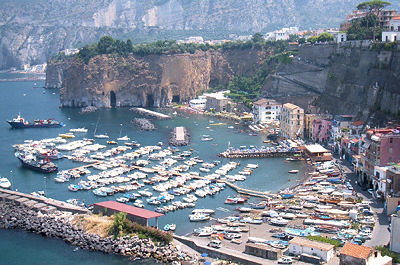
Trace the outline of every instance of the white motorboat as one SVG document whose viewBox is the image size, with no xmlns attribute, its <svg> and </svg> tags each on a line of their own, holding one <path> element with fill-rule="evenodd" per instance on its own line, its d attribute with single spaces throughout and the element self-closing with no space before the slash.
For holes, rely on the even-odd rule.
<svg viewBox="0 0 400 265">
<path fill-rule="evenodd" d="M 101 139 L 105 139 L 109 138 L 109 136 L 104 134 L 100 134 L 98 135 L 94 135 L 95 138 Z"/>
<path fill-rule="evenodd" d="M 76 132 L 83 133 L 87 133 L 88 129 L 84 128 L 77 128 L 73 129 L 70 129 L 70 132 Z"/>
<path fill-rule="evenodd" d="M 201 214 L 193 214 L 189 215 L 189 220 L 193 222 L 202 221 L 206 221 L 210 219 L 210 216 L 209 215 Z"/>
<path fill-rule="evenodd" d="M 11 187 L 11 183 L 7 178 L 3 177 L 4 178 L 0 178 L 0 187 L 5 189 L 9 189 Z"/>
<path fill-rule="evenodd" d="M 277 217 L 275 218 L 271 218 L 270 220 L 271 224 L 279 226 L 283 226 L 287 225 L 289 221 L 284 219 L 281 217 Z"/>
<path fill-rule="evenodd" d="M 283 212 L 279 214 L 282 218 L 291 220 L 297 217 L 296 216 L 296 215 L 292 213 L 284 212 Z"/>
<path fill-rule="evenodd" d="M 203 214 L 207 215 L 214 214 L 215 212 L 214 210 L 210 209 L 194 209 L 193 211 L 192 209 L 192 214 Z"/>
<path fill-rule="evenodd" d="M 128 141 L 131 139 L 127 136 L 125 136 L 117 138 L 118 141 Z"/>
</svg>

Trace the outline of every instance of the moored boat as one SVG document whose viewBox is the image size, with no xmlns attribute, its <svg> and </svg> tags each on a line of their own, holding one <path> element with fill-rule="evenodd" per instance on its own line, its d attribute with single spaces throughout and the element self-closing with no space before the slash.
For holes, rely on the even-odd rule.
<svg viewBox="0 0 400 265">
<path fill-rule="evenodd" d="M 11 183 L 7 178 L 3 177 L 4 178 L 0 178 L 0 188 L 7 189 L 9 189 L 11 187 Z"/>
<path fill-rule="evenodd" d="M 37 159 L 37 157 L 30 153 L 16 152 L 15 157 L 19 159 L 23 166 L 30 169 L 44 173 L 49 173 L 58 171 L 58 167 L 48 159 Z"/>
<path fill-rule="evenodd" d="M 35 120 L 32 122 L 26 121 L 24 118 L 19 115 L 17 117 L 7 121 L 13 129 L 14 128 L 18 129 L 25 128 L 55 128 L 64 126 L 65 125 L 61 122 L 56 121 L 53 119 L 39 120 Z"/>
</svg>

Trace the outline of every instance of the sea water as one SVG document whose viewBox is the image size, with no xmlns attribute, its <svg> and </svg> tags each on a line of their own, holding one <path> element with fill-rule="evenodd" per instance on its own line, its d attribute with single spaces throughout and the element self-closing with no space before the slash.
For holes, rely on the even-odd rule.
<svg viewBox="0 0 400 265">
<path fill-rule="evenodd" d="M 93 138 L 94 133 L 99 134 L 108 133 L 110 139 L 96 139 L 97 143 L 106 144 L 106 140 L 115 140 L 119 137 L 126 135 L 142 145 L 155 145 L 160 141 L 167 145 L 170 131 L 177 126 L 187 127 L 192 139 L 190 146 L 180 148 L 180 150 L 194 149 L 194 156 L 198 156 L 206 162 L 221 160 L 221 165 L 230 161 L 229 159 L 221 159 L 216 155 L 224 150 L 230 145 L 235 147 L 252 145 L 257 146 L 264 145 L 265 136 L 251 136 L 246 132 L 246 128 L 235 124 L 231 121 L 179 112 L 175 116 L 172 110 L 163 111 L 173 118 L 166 120 L 153 120 L 157 127 L 155 131 L 140 131 L 129 121 L 138 116 L 127 108 L 115 109 L 101 109 L 92 113 L 81 114 L 79 109 L 71 108 L 59 108 L 59 91 L 55 89 L 43 89 L 44 82 L 0 82 L 0 158 L 0 175 L 10 178 L 12 189 L 27 193 L 44 190 L 48 196 L 60 200 L 75 198 L 83 200 L 88 204 L 106 200 L 115 200 L 120 194 L 103 198 L 96 197 L 91 191 L 72 192 L 67 189 L 68 183 L 57 184 L 54 180 L 55 174 L 46 175 L 23 168 L 14 156 L 13 144 L 23 143 L 24 140 L 36 140 L 56 137 L 72 128 L 86 127 L 89 131 L 85 134 L 75 133 L 76 139 Z M 13 264 L 70 264 L 79 262 L 81 264 L 117 264 L 128 261 L 127 259 L 111 255 L 107 255 L 81 250 L 73 252 L 74 248 L 60 241 L 22 232 L 0 230 L 0 249 L 1 253 L 0 263 Z M 235 182 L 240 187 L 262 191 L 277 191 L 296 184 L 305 171 L 306 165 L 302 162 L 288 162 L 281 158 L 264 158 L 262 159 L 242 159 L 239 167 L 230 173 L 235 174 L 248 163 L 256 163 L 260 166 L 243 182 Z M 227 186 L 223 191 L 213 196 L 197 199 L 196 208 L 207 208 L 216 209 L 215 218 L 235 214 L 234 209 L 237 206 L 224 204 L 224 199 L 237 193 Z M 188 208 L 165 214 L 159 221 L 159 228 L 168 223 L 175 223 L 177 227 L 176 233 L 182 235 L 206 224 L 189 222 L 188 217 L 192 209 Z M 11 129 L 6 121 L 19 113 L 27 120 L 53 118 L 66 124 L 63 128 Z M 63 159 L 56 162 L 61 170 L 77 167 L 82 164 Z M 204 142 L 200 141 L 202 135 L 209 135 L 215 140 Z M 299 174 L 293 175 L 287 173 L 292 169 L 300 169 Z M 151 210 L 156 207 L 145 204 L 145 208 Z M 223 125 L 212 126 L 212 123 L 227 123 Z M 189 171 L 198 171 L 199 165 Z M 147 186 L 154 195 L 158 194 Z M 252 201 L 256 202 L 259 200 L 253 197 Z M 97 171 L 90 168 L 94 174 Z M 70 182 L 77 183 L 78 179 Z M 230 130 L 229 126 L 235 126 Z M 24 255 L 20 255 L 22 250 Z"/>
</svg>

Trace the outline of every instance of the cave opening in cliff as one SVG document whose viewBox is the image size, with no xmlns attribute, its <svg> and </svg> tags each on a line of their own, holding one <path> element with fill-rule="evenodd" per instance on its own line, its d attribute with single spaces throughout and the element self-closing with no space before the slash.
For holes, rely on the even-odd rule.
<svg viewBox="0 0 400 265">
<path fill-rule="evenodd" d="M 180 101 L 180 96 L 178 95 L 173 95 L 172 99 L 172 103 L 179 103 Z"/>
<path fill-rule="evenodd" d="M 147 107 L 153 107 L 154 105 L 154 101 L 153 94 L 147 94 Z"/>
<path fill-rule="evenodd" d="M 116 96 L 114 91 L 111 91 L 110 94 L 110 106 L 113 108 L 117 107 L 116 106 Z"/>
</svg>

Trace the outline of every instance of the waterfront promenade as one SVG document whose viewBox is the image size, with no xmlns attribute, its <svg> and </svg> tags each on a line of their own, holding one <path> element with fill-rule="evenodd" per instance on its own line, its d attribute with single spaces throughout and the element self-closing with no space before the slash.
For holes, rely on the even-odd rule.
<svg viewBox="0 0 400 265">
<path fill-rule="evenodd" d="M 217 155 L 224 158 L 263 158 L 284 157 L 290 157 L 297 154 L 300 155 L 303 153 L 300 151 L 251 151 L 244 149 L 246 150 L 242 150 L 234 151 L 228 150 Z"/>
</svg>

